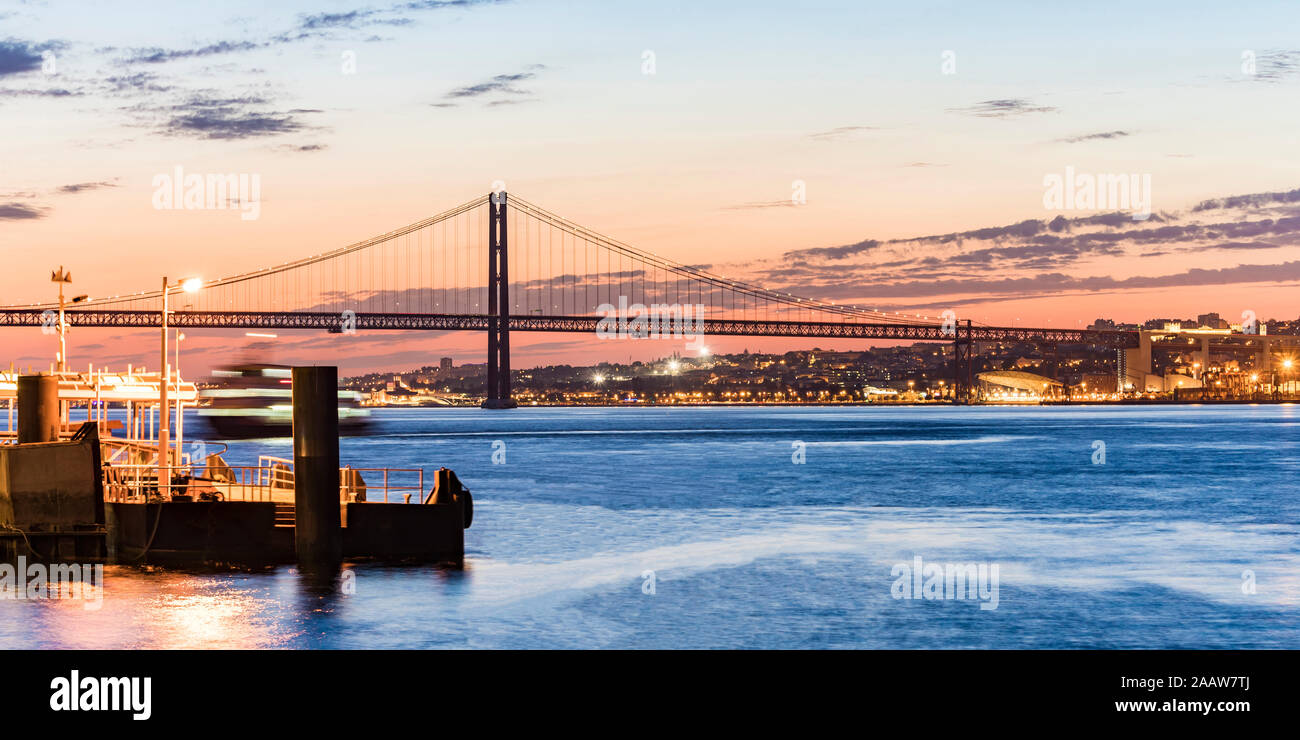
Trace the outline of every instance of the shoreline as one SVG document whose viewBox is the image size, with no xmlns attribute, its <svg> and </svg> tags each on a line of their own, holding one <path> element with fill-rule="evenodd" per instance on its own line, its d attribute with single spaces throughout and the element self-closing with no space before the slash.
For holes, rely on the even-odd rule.
<svg viewBox="0 0 1300 740">
<path fill-rule="evenodd" d="M 967 404 L 955 404 L 950 401 L 880 402 L 806 403 L 777 402 L 755 403 L 661 403 L 645 402 L 623 403 L 520 403 L 517 408 L 669 408 L 678 407 L 701 408 L 712 407 L 731 408 L 790 407 L 827 408 L 844 407 L 1025 407 L 1068 406 L 1179 406 L 1234 405 L 1283 405 L 1300 404 L 1300 399 L 1217 399 L 1195 400 L 1151 399 L 1107 400 L 1072 401 L 1006 402 L 974 402 Z M 422 405 L 389 404 L 364 407 L 371 409 L 481 409 L 479 404 L 451 405 Z"/>
</svg>

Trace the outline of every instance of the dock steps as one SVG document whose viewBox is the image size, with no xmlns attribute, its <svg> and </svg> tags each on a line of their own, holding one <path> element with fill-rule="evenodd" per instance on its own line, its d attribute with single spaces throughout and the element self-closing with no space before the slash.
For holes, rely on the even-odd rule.
<svg viewBox="0 0 1300 740">
<path fill-rule="evenodd" d="M 275 502 L 275 513 L 274 526 L 279 527 L 289 527 L 291 528 L 295 526 L 295 505 L 292 503 L 287 503 Z"/>
</svg>

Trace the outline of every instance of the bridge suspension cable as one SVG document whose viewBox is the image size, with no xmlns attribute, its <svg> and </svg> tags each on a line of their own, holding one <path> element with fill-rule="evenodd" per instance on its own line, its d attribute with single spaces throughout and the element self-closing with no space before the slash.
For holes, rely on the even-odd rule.
<svg viewBox="0 0 1300 740">
<path fill-rule="evenodd" d="M 544 317 L 589 316 L 631 305 L 701 306 L 708 318 L 722 320 L 882 323 L 936 327 L 942 320 L 879 311 L 772 290 L 639 249 L 586 228 L 513 195 L 507 212 L 509 234 L 510 315 Z M 488 199 L 480 197 L 416 223 L 339 248 L 288 262 L 207 282 L 199 291 L 174 301 L 176 311 L 215 312 L 422 314 L 476 316 L 487 314 Z M 89 299 L 76 310 L 161 311 L 159 290 Z M 23 306 L 25 310 L 54 308 L 54 303 Z"/>
</svg>

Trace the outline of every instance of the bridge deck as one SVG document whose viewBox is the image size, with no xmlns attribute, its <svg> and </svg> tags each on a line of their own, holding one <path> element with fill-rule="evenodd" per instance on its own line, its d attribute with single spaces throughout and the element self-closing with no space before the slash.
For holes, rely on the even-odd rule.
<svg viewBox="0 0 1300 740">
<path fill-rule="evenodd" d="M 386 313 L 356 313 L 346 318 L 335 312 L 199 311 L 170 311 L 169 326 L 188 328 L 309 329 L 339 332 L 345 328 L 359 330 L 488 330 L 490 317 L 486 314 Z M 957 341 L 957 332 L 944 325 L 727 319 L 705 319 L 698 333 L 705 335 L 726 335 L 905 340 L 916 341 Z M 1019 327 L 961 326 L 961 339 L 989 342 L 1020 342 L 1044 344 L 1082 343 L 1117 348 L 1137 348 L 1139 332 Z M 160 327 L 160 311 L 99 309 L 66 311 L 69 326 L 92 327 Z M 511 331 L 595 333 L 602 317 L 520 315 L 509 318 Z M 0 309 L 0 326 L 40 326 L 49 324 L 43 309 Z"/>
</svg>

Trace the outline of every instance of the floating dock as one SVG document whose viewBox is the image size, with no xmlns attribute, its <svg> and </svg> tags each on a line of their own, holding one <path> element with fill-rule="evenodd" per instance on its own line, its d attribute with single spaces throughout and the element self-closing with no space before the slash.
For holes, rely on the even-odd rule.
<svg viewBox="0 0 1300 740">
<path fill-rule="evenodd" d="M 337 369 L 315 367 L 294 369 L 294 459 L 262 456 L 254 466 L 230 466 L 218 452 L 193 461 L 177 444 L 168 446 L 160 465 L 157 439 L 150 429 L 149 379 L 133 375 L 124 383 L 135 396 L 114 399 L 130 405 L 127 424 L 109 422 L 103 408 L 87 404 L 87 420 L 74 425 L 67 420 L 71 400 L 108 400 L 108 388 L 52 375 L 0 376 L 0 395 L 10 385 L 10 424 L 0 449 L 0 561 L 97 562 L 183 566 L 261 566 L 312 561 L 325 566 L 340 559 L 463 564 L 464 531 L 472 521 L 472 496 L 451 470 L 438 469 L 428 490 L 423 469 L 359 468 L 338 465 Z M 172 398 L 194 399 L 192 386 Z M 112 436 L 113 429 L 128 431 L 128 437 Z"/>
</svg>

